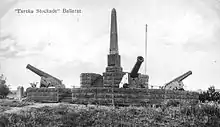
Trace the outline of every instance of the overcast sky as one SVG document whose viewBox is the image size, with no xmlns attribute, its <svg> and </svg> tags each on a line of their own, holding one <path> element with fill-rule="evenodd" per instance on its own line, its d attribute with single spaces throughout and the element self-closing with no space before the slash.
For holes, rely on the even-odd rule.
<svg viewBox="0 0 220 127">
<path fill-rule="evenodd" d="M 211 85 L 220 88 L 220 0 L 119 0 L 42 0 L 1 0 L 0 5 L 0 16 L 1 20 L 0 33 L 0 73 L 2 73 L 7 77 L 7 81 L 11 88 L 16 89 L 18 85 L 22 85 L 26 88 L 30 86 L 29 83 L 39 81 L 40 77 L 26 69 L 26 65 L 30 64 L 62 80 L 67 87 L 75 86 L 79 86 L 80 82 L 80 73 L 85 72 L 103 73 L 107 65 L 107 54 L 109 53 L 111 8 L 116 8 L 117 13 L 119 53 L 121 56 L 121 62 L 124 71 L 130 71 L 136 61 L 136 57 L 140 55 L 145 57 L 145 24 L 148 24 L 147 47 L 147 73 L 150 77 L 149 81 L 150 85 L 163 85 L 173 79 L 190 70 L 193 74 L 184 80 L 185 88 L 189 90 L 206 89 Z M 83 13 L 75 13 L 41 14 L 17 13 L 14 9 L 54 9 L 80 9 Z M 144 73 L 144 63 L 139 72 Z"/>
</svg>

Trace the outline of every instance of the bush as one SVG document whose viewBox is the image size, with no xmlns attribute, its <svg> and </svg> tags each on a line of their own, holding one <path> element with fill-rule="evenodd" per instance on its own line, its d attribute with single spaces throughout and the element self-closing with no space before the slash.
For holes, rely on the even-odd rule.
<svg viewBox="0 0 220 127">
<path fill-rule="evenodd" d="M 199 100 L 203 103 L 207 101 L 211 101 L 220 102 L 220 93 L 215 91 L 215 87 L 214 86 L 210 86 L 206 92 L 203 92 L 199 94 Z"/>
<path fill-rule="evenodd" d="M 9 121 L 6 117 L 2 116 L 0 116 L 0 127 L 3 127 L 8 126 Z"/>
<path fill-rule="evenodd" d="M 218 105 L 216 104 L 209 104 L 205 103 L 207 104 L 200 104 L 193 106 L 186 105 L 182 108 L 180 112 L 181 112 L 181 117 L 187 119 L 184 121 L 190 122 L 188 123 L 194 122 L 195 125 L 202 126 L 220 126 L 220 109 Z M 184 124 L 186 124 L 185 122 Z"/>
<path fill-rule="evenodd" d="M 0 84 L 0 97 L 1 95 L 3 99 L 4 98 L 10 93 L 10 91 L 7 85 L 4 85 Z"/>
<path fill-rule="evenodd" d="M 180 101 L 176 100 L 168 100 L 165 104 L 165 106 L 169 107 L 170 106 L 177 107 L 180 103 Z"/>
<path fill-rule="evenodd" d="M 5 98 L 10 92 L 9 88 L 6 84 L 6 78 L 5 80 L 3 75 L 1 75 L 0 78 L 0 98 Z"/>
</svg>

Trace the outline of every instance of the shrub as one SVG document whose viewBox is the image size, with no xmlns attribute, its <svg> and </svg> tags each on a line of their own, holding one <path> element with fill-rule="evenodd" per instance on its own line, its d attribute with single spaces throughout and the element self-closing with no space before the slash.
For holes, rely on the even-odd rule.
<svg viewBox="0 0 220 127">
<path fill-rule="evenodd" d="M 218 105 L 216 104 L 209 104 L 205 103 L 207 104 L 198 104 L 194 106 L 184 105 L 184 107 L 180 110 L 182 118 L 187 119 L 184 121 L 190 122 L 194 122 L 195 125 L 202 126 L 220 126 L 220 109 Z"/>
<path fill-rule="evenodd" d="M 162 121 L 163 117 L 162 113 L 159 112 L 157 113 L 153 116 L 155 121 L 159 121 L 158 122 Z"/>
<path fill-rule="evenodd" d="M 5 79 L 3 75 L 1 75 L 0 78 L 0 99 L 1 97 L 4 98 L 10 93 L 9 87 L 6 85 L 6 77 Z"/>
<path fill-rule="evenodd" d="M 172 106 L 176 107 L 181 103 L 177 100 L 167 100 L 169 101 L 165 102 L 165 106 L 167 107 Z"/>
<path fill-rule="evenodd" d="M 6 117 L 2 116 L 0 116 L 0 127 L 4 127 L 8 125 L 9 121 Z"/>
<path fill-rule="evenodd" d="M 79 124 L 78 117 L 80 117 L 80 114 L 79 113 L 71 112 L 69 113 L 68 113 L 61 118 L 62 121 L 65 126 L 78 126 Z"/>
<path fill-rule="evenodd" d="M 203 103 L 207 101 L 211 101 L 220 102 L 220 93 L 215 91 L 215 87 L 214 86 L 210 86 L 206 92 L 203 92 L 199 94 L 199 100 Z"/>
</svg>

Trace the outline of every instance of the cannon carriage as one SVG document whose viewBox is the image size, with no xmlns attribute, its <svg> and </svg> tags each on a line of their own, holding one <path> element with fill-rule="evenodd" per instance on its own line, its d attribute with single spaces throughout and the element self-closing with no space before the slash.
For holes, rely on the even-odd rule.
<svg viewBox="0 0 220 127">
<path fill-rule="evenodd" d="M 138 73 L 139 70 L 143 61 L 144 61 L 144 58 L 142 56 L 138 56 L 137 59 L 136 63 L 135 64 L 130 73 L 125 73 L 125 74 L 122 78 L 121 83 L 120 81 L 119 87 L 128 88 L 148 88 L 148 82 L 149 76 L 147 75 L 142 74 Z"/>
<path fill-rule="evenodd" d="M 190 75 L 192 74 L 192 71 L 189 71 L 180 76 L 165 84 L 163 88 L 165 89 L 176 90 L 184 90 L 183 86 L 184 86 L 183 82 L 182 81 Z"/>
</svg>

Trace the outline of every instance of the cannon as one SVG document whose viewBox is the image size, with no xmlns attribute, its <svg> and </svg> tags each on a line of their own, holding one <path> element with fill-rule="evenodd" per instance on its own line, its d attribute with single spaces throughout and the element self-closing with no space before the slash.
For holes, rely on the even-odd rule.
<svg viewBox="0 0 220 127">
<path fill-rule="evenodd" d="M 59 78 L 54 77 L 49 74 L 42 71 L 29 64 L 25 67 L 36 74 L 41 77 L 40 86 L 41 87 L 48 87 L 46 88 L 50 87 L 61 88 L 65 88 L 65 86 L 66 85 L 62 84 L 62 80 L 58 79 Z"/>
<path fill-rule="evenodd" d="M 120 89 L 121 87 L 126 88 L 146 88 L 148 85 L 148 79 L 149 79 L 148 75 L 145 75 L 138 73 L 139 70 L 143 61 L 144 61 L 144 58 L 142 56 L 138 56 L 137 59 L 136 63 L 135 64 L 130 73 L 125 73 L 119 85 Z"/>
<path fill-rule="evenodd" d="M 137 78 L 138 76 L 138 72 L 142 63 L 144 60 L 145 59 L 141 56 L 138 56 L 137 59 L 137 61 L 134 66 L 130 73 L 130 77 L 133 78 Z"/>
<path fill-rule="evenodd" d="M 163 88 L 165 89 L 176 90 L 184 90 L 183 87 L 184 85 L 182 81 L 190 75 L 192 74 L 192 71 L 189 71 L 180 76 L 165 84 Z"/>
</svg>

